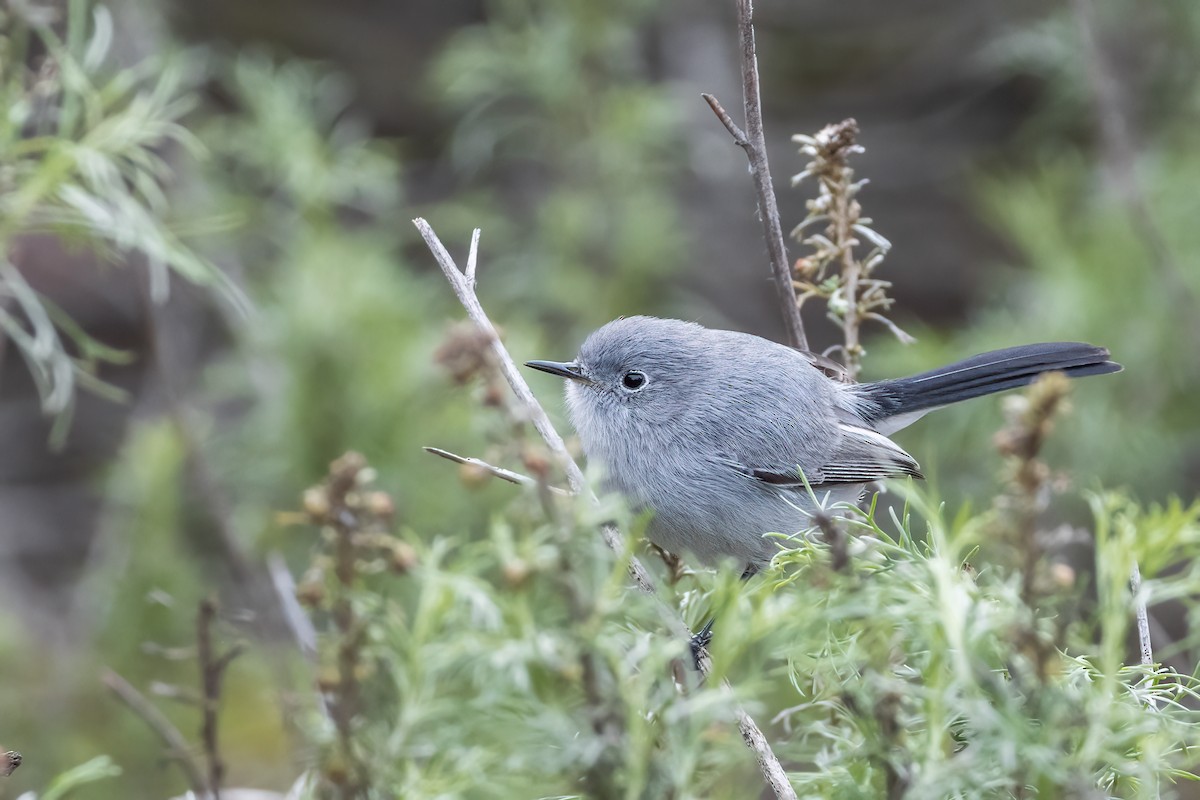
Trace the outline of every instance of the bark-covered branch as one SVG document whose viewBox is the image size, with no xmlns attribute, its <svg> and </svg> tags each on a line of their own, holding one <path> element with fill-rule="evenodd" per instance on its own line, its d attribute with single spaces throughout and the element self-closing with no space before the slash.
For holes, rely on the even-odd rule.
<svg viewBox="0 0 1200 800">
<path fill-rule="evenodd" d="M 809 347 L 794 289 L 777 202 L 769 167 L 763 122 L 753 21 L 753 0 L 737 0 L 738 28 L 741 47 L 741 66 L 745 120 L 745 130 L 739 128 L 715 97 L 710 94 L 702 95 L 734 140 L 746 153 L 757 195 L 761 219 L 772 273 L 789 342 L 795 348 L 807 351 Z"/>
</svg>

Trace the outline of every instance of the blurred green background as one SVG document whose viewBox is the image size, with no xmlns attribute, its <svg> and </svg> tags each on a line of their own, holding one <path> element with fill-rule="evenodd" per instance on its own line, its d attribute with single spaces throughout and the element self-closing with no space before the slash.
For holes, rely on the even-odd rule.
<svg viewBox="0 0 1200 800">
<path fill-rule="evenodd" d="M 0 163 L 20 165 L 46 81 L 39 25 L 80 51 L 83 84 L 137 72 L 135 96 L 170 74 L 179 135 L 152 147 L 162 161 L 160 213 L 173 250 L 139 227 L 101 251 L 41 223 L 0 229 L 19 276 L 99 343 L 127 355 L 98 363 L 95 375 L 125 392 L 117 399 L 79 389 L 70 426 L 57 444 L 28 360 L 0 338 L 0 553 L 0 745 L 25 752 L 27 763 L 0 787 L 11 798 L 96 755 L 109 754 L 124 773 L 86 788 L 87 797 L 167 797 L 185 787 L 148 730 L 104 692 L 97 675 L 108 665 L 141 687 L 155 681 L 194 684 L 192 662 L 167 659 L 154 648 L 189 644 L 197 599 L 215 590 L 227 598 L 228 633 L 257 643 L 230 671 L 221 726 L 232 784 L 285 789 L 307 757 L 294 695 L 306 691 L 293 649 L 264 603 L 263 555 L 280 551 L 301 572 L 312 540 L 279 521 L 347 448 L 363 451 L 396 501 L 400 523 L 424 541 L 471 542 L 514 496 L 509 486 L 460 487 L 454 467 L 422 453 L 422 444 L 509 461 L 501 422 L 478 412 L 477 392 L 456 386 L 433 356 L 461 311 L 409 221 L 424 216 L 460 259 L 474 227 L 483 229 L 478 293 L 517 358 L 568 358 L 588 331 L 619 314 L 665 314 L 779 337 L 781 332 L 745 160 L 698 96 L 711 91 L 734 110 L 740 95 L 732 3 L 649 0 L 455 0 L 451 2 L 33 2 L 3 9 L 7 120 Z M 1197 216 L 1200 12 L 1194 3 L 888 2 L 795 3 L 759 1 L 757 19 L 767 135 L 785 230 L 803 218 L 810 188 L 788 189 L 787 178 L 804 166 L 789 137 L 853 115 L 861 127 L 864 212 L 895 246 L 880 275 L 894 282 L 895 319 L 919 340 L 907 347 L 869 329 L 867 378 L 917 372 L 994 346 L 1074 338 L 1109 346 L 1126 373 L 1079 385 L 1047 459 L 1083 487 L 1125 487 L 1147 503 L 1175 494 L 1194 499 L 1200 479 L 1200 228 Z M 997 399 L 945 411 L 899 436 L 951 508 L 984 503 L 1001 464 L 989 441 L 1001 418 Z M 98 114 L 132 142 L 151 118 L 99 101 Z M 833 345 L 839 332 L 813 307 L 807 323 L 815 346 Z M 560 420 L 559 382 L 533 374 L 529 382 Z M 8 214 L 24 178 L 19 170 L 0 175 Z M 190 733 L 195 710 L 165 701 L 166 712 Z M 1070 522 L 1084 513 L 1067 502 L 1053 513 Z M 1180 636 L 1186 621 L 1163 616 L 1160 625 Z"/>
</svg>

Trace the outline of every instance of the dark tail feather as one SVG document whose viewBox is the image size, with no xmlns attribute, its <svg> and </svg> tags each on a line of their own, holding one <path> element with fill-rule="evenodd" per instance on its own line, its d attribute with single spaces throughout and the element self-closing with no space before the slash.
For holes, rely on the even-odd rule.
<svg viewBox="0 0 1200 800">
<path fill-rule="evenodd" d="M 1107 349 L 1082 343 L 1061 342 L 1026 345 L 989 352 L 928 372 L 909 377 L 861 385 L 859 389 L 867 402 L 863 412 L 868 422 L 875 423 L 888 418 L 928 410 L 985 395 L 1031 384 L 1041 373 L 1059 370 L 1073 378 L 1117 372 L 1123 368 L 1111 360 Z"/>
</svg>

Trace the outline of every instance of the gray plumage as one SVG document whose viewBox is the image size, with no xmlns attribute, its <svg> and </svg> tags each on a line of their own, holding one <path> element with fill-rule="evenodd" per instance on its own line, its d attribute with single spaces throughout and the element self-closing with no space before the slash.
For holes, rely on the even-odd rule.
<svg viewBox="0 0 1200 800">
<path fill-rule="evenodd" d="M 566 377 L 569 414 L 588 456 L 602 465 L 607 486 L 622 493 L 634 508 L 652 509 L 648 538 L 671 552 L 688 551 L 707 562 L 730 556 L 753 568 L 766 564 L 779 547 L 765 532 L 792 534 L 810 527 L 812 502 L 800 472 L 819 496 L 833 502 L 857 500 L 867 483 L 889 477 L 922 477 L 917 461 L 886 437 L 933 409 L 965 399 L 1027 384 L 1043 372 L 1060 369 L 1073 377 L 1119 371 L 1104 349 L 1077 343 L 1038 344 L 996 351 L 910 378 L 863 384 L 840 383 L 815 366 L 813 356 L 753 335 L 705 328 L 695 323 L 640 316 L 614 320 L 589 336 L 574 362 L 529 362 L 529 366 Z"/>
</svg>

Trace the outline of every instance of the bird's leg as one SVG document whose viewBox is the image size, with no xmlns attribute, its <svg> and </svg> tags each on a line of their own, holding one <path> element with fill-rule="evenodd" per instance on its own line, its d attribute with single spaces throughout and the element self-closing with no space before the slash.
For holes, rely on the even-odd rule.
<svg viewBox="0 0 1200 800">
<path fill-rule="evenodd" d="M 701 670 L 699 665 L 701 654 L 705 652 L 712 639 L 712 631 L 715 621 L 715 617 L 713 617 L 696 633 L 689 639 L 689 646 L 691 650 L 693 665 L 697 671 Z"/>
<path fill-rule="evenodd" d="M 712 640 L 715 617 L 713 617 L 696 633 L 692 636 L 689 642 L 695 668 L 699 671 L 699 660 L 701 652 L 705 651 Z M 745 581 L 757 574 L 758 566 L 752 563 L 747 565 L 741 576 L 741 580 Z"/>
</svg>

